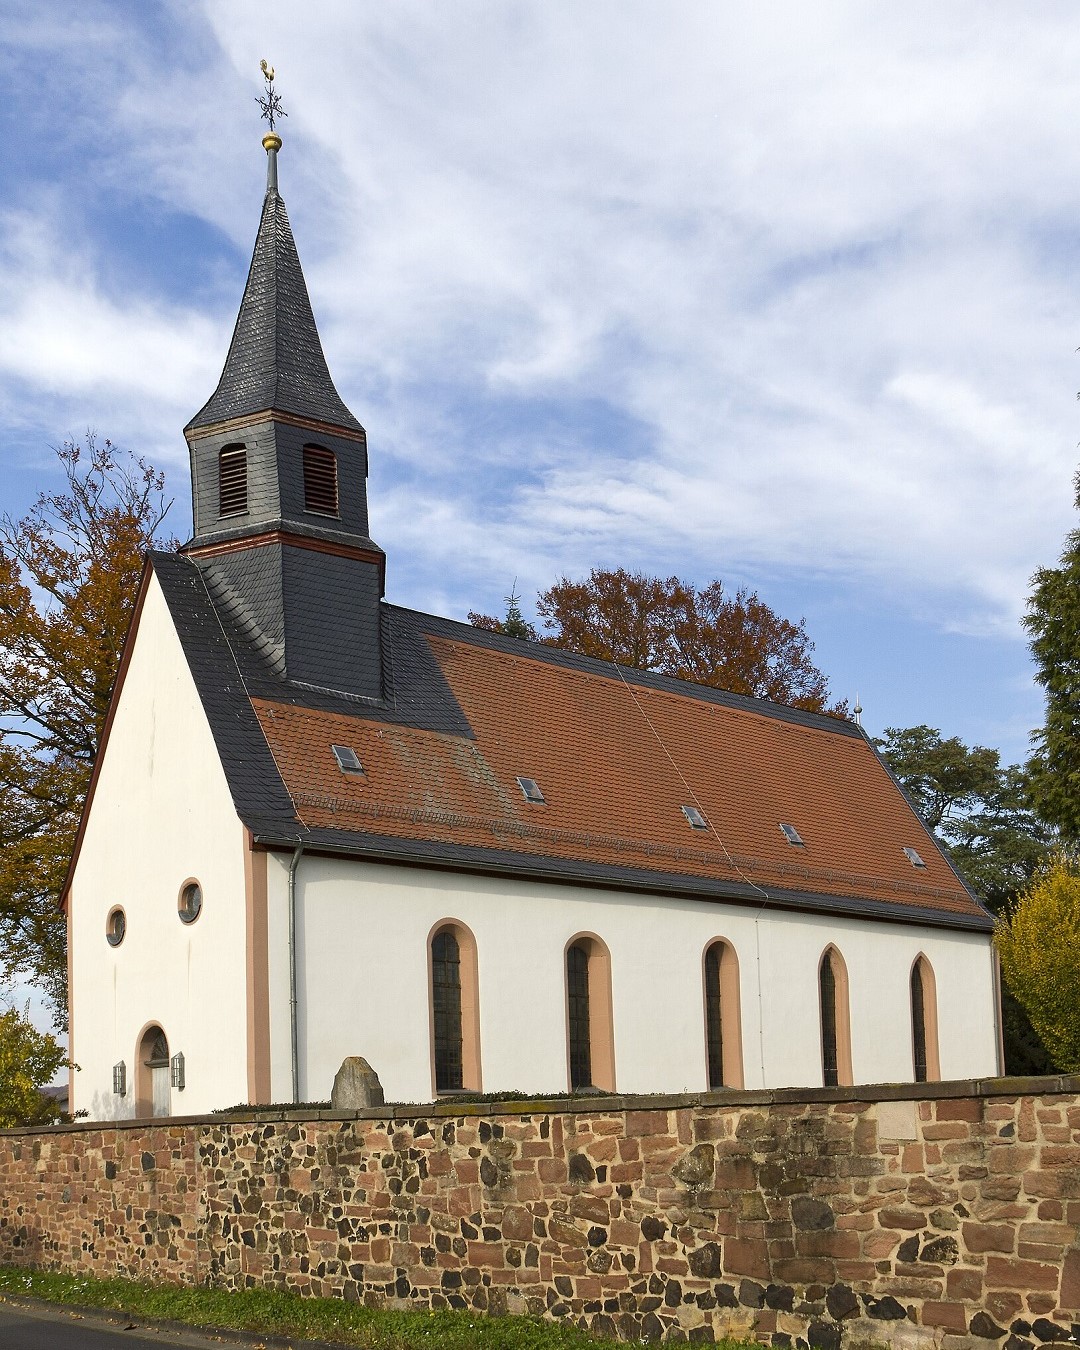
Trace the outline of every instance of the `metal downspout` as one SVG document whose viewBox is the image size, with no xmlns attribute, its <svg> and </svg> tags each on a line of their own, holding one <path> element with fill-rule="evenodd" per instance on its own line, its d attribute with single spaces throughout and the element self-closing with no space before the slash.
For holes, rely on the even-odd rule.
<svg viewBox="0 0 1080 1350">
<path fill-rule="evenodd" d="M 302 843 L 297 845 L 290 863 L 288 881 L 288 933 L 289 955 L 291 1069 L 292 1100 L 294 1104 L 299 1102 L 298 1072 L 297 968 L 296 943 L 296 873 L 304 848 Z"/>
</svg>

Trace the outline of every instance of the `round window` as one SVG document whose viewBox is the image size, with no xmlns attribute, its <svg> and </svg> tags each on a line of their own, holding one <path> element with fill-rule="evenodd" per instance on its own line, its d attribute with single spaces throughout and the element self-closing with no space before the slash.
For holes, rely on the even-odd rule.
<svg viewBox="0 0 1080 1350">
<path fill-rule="evenodd" d="M 124 939 L 126 932 L 126 918 L 124 910 L 119 907 L 115 907 L 109 913 L 106 926 L 106 935 L 109 945 L 116 947 L 120 945 Z"/>
<path fill-rule="evenodd" d="M 180 894 L 178 910 L 182 922 L 189 924 L 196 920 L 202 910 L 202 894 L 200 885 L 193 881 L 185 884 Z"/>
</svg>

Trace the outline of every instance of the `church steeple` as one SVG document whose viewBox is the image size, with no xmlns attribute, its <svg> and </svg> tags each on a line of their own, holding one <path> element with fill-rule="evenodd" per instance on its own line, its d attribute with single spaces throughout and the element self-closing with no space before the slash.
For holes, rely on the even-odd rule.
<svg viewBox="0 0 1080 1350">
<path fill-rule="evenodd" d="M 248 278 L 225 364 L 214 394 L 184 430 L 191 456 L 194 534 L 185 551 L 201 566 L 214 596 L 228 606 L 280 675 L 304 683 L 377 700 L 382 694 L 379 613 L 385 557 L 368 535 L 366 433 L 342 400 L 329 373 L 284 204 L 277 187 L 277 154 L 283 142 L 273 129 L 273 118 L 284 114 L 264 62 L 271 131 L 262 141 L 268 156 L 267 189 Z"/>
<path fill-rule="evenodd" d="M 226 361 L 216 391 L 188 425 L 188 431 L 269 410 L 284 412 L 364 433 L 363 428 L 338 395 L 327 366 L 285 206 L 277 190 L 276 158 L 280 137 L 264 137 L 268 155 L 269 180 L 247 282 Z"/>
</svg>

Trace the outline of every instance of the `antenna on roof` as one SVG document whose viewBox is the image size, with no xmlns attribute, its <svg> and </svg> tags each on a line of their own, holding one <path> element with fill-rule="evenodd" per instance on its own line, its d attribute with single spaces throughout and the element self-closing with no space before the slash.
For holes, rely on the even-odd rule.
<svg viewBox="0 0 1080 1350">
<path fill-rule="evenodd" d="M 862 727 L 862 716 L 863 710 L 858 691 L 856 691 L 855 700 L 855 705 L 853 709 L 854 718 L 856 725 Z"/>
<path fill-rule="evenodd" d="M 259 64 L 264 77 L 266 88 L 263 96 L 256 96 L 264 120 L 268 121 L 270 130 L 263 138 L 262 143 L 268 157 L 267 170 L 267 192 L 278 190 L 277 166 L 277 153 L 283 143 L 275 128 L 276 119 L 288 116 L 281 104 L 280 96 L 274 88 L 275 69 L 263 58 Z"/>
</svg>

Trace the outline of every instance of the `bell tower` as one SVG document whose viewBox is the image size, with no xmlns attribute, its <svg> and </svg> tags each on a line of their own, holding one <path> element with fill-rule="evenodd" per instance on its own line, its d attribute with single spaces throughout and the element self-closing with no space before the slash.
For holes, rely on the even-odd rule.
<svg viewBox="0 0 1080 1350">
<path fill-rule="evenodd" d="M 284 203 L 278 191 L 277 156 L 283 141 L 274 129 L 274 117 L 283 115 L 266 66 L 270 132 L 262 139 L 267 155 L 267 186 L 248 278 L 224 368 L 214 393 L 185 429 L 191 462 L 194 533 L 184 551 L 203 571 L 211 594 L 235 616 L 276 670 L 290 680 L 369 699 L 383 697 L 380 618 L 385 556 L 368 534 L 366 433 L 339 396 L 327 367 Z"/>
</svg>

